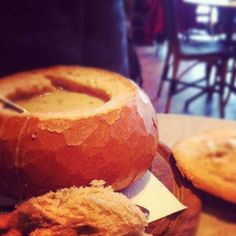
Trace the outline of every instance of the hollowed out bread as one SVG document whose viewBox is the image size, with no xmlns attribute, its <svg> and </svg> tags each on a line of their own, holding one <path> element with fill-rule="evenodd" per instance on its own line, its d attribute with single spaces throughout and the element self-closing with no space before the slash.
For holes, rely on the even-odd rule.
<svg viewBox="0 0 236 236">
<path fill-rule="evenodd" d="M 30 104 L 41 96 L 46 99 L 51 94 L 56 94 L 54 101 L 58 102 L 57 106 L 41 103 L 40 108 L 23 113 L 18 113 L 8 108 L 0 107 L 0 184 L 2 193 L 21 198 L 39 195 L 51 191 L 66 187 L 87 185 L 94 179 L 102 179 L 116 190 L 123 189 L 141 177 L 149 168 L 156 153 L 158 141 L 158 135 L 156 115 L 151 103 L 147 96 L 134 83 L 118 74 L 102 70 L 72 66 L 60 66 L 50 68 L 26 72 L 8 76 L 0 80 L 0 94 L 12 100 L 21 105 Z M 72 104 L 73 108 L 69 109 L 71 99 L 80 93 L 83 99 L 87 96 L 93 97 L 92 101 L 88 103 L 86 109 L 77 109 L 77 104 Z M 58 96 L 62 94 L 72 95 L 58 101 Z M 72 101 L 79 102 L 78 108 L 82 104 L 79 98 Z M 65 110 L 61 109 L 63 105 Z"/>
<path fill-rule="evenodd" d="M 194 186 L 218 197 L 236 204 L 236 130 L 232 129 L 220 129 L 204 132 L 176 143 L 173 148 L 172 151 L 178 167 L 183 175 L 187 177 L 192 182 Z"/>
</svg>

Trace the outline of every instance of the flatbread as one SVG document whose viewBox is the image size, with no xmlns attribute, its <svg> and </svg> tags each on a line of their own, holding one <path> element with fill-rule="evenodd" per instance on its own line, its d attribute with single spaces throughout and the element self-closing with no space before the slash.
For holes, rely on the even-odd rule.
<svg viewBox="0 0 236 236">
<path fill-rule="evenodd" d="M 176 143 L 172 150 L 177 166 L 183 175 L 192 182 L 194 186 L 218 197 L 236 204 L 236 129 L 220 129 L 205 132 L 185 139 Z"/>
</svg>

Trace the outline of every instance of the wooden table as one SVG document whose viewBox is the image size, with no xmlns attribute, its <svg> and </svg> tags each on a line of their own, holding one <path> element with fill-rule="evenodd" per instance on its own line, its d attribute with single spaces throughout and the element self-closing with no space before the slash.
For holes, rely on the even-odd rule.
<svg viewBox="0 0 236 236">
<path fill-rule="evenodd" d="M 205 130 L 220 128 L 231 127 L 232 129 L 236 129 L 236 122 L 232 121 L 228 121 L 219 119 L 213 119 L 201 117 L 180 115 L 161 114 L 157 114 L 158 119 L 159 123 L 159 128 L 160 140 L 170 148 L 177 141 Z M 232 236 L 236 235 L 236 205 L 229 204 L 227 203 L 208 196 L 207 199 L 203 199 L 203 208 L 198 229 L 197 236 L 216 236 L 221 235 L 228 236 Z M 226 212 L 224 211 L 228 212 L 227 217 L 221 216 Z M 222 208 L 222 211 L 218 209 Z"/>
<path fill-rule="evenodd" d="M 231 7 L 236 7 L 236 1 L 230 0 L 183 0 L 184 2 L 192 4 L 203 5 L 213 6 L 220 7 L 228 7 L 233 8 Z"/>
<path fill-rule="evenodd" d="M 157 114 L 159 125 L 160 140 L 164 143 L 171 148 L 172 145 L 177 141 L 183 138 L 190 136 L 195 133 L 200 132 L 204 130 L 225 127 L 229 127 L 236 128 L 236 122 L 227 120 L 207 118 L 203 117 L 192 116 L 182 115 L 158 114 Z"/>
</svg>

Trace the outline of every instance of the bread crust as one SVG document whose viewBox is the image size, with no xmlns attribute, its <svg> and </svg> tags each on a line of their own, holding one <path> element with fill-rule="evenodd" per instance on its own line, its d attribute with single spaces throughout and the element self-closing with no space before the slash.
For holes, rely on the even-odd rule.
<svg viewBox="0 0 236 236">
<path fill-rule="evenodd" d="M 194 186 L 218 197 L 233 203 L 236 203 L 236 137 L 236 131 L 231 129 L 220 129 L 218 130 L 213 130 L 204 132 L 178 142 L 174 145 L 172 151 L 178 167 L 183 175 L 187 177 L 192 182 Z"/>
<path fill-rule="evenodd" d="M 109 236 L 118 235 L 123 236 L 127 235 L 140 236 L 149 235 L 144 232 L 148 223 L 146 215 L 142 212 L 140 208 L 135 205 L 127 198 L 123 194 L 115 192 L 109 187 L 104 187 L 99 183 L 102 181 L 94 181 L 90 187 L 74 187 L 62 189 L 55 192 L 50 192 L 40 196 L 31 198 L 18 205 L 14 211 L 6 214 L 0 215 L 0 221 L 6 222 L 0 226 L 0 230 L 9 234 L 13 230 L 24 235 L 37 236 L 75 236 L 80 235 Z"/>
<path fill-rule="evenodd" d="M 31 113 L 18 113 L 5 109 L 0 109 L 0 178 L 1 192 L 16 197 L 28 197 L 65 187 L 86 185 L 94 179 L 103 179 L 116 190 L 123 189 L 142 176 L 149 167 L 155 154 L 158 142 L 158 136 L 156 114 L 149 100 L 137 86 L 130 81 L 117 74 L 97 69 L 86 68 L 71 66 L 60 66 L 12 75 L 0 80 L 0 93 L 9 98 L 13 98 L 19 94 L 41 93 L 52 86 L 62 86 L 66 88 L 95 93 L 107 100 L 103 106 L 85 112 Z"/>
</svg>

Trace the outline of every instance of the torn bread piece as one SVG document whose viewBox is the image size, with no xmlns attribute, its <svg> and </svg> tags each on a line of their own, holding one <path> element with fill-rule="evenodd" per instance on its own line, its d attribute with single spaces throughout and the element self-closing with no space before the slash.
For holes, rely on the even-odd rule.
<svg viewBox="0 0 236 236">
<path fill-rule="evenodd" d="M 96 184 L 90 187 L 74 187 L 62 189 L 55 192 L 50 192 L 41 196 L 32 198 L 17 206 L 16 210 L 9 216 L 9 214 L 5 214 L 5 217 L 10 217 L 5 225 L 5 230 L 15 229 L 22 233 L 22 235 L 38 236 L 45 235 L 51 236 L 70 235 L 92 235 L 97 236 L 130 235 L 135 236 L 148 235 L 144 232 L 147 225 L 147 220 L 145 214 L 136 206 L 131 203 L 123 194 L 114 192 L 111 187 L 106 187 L 98 186 L 101 184 Z"/>
</svg>

